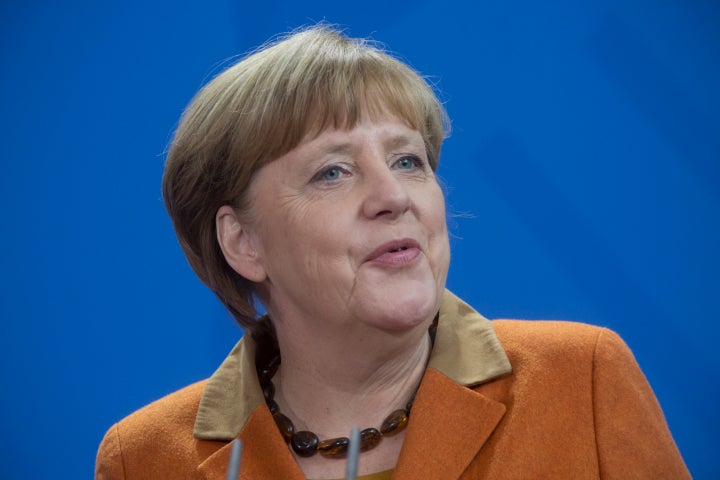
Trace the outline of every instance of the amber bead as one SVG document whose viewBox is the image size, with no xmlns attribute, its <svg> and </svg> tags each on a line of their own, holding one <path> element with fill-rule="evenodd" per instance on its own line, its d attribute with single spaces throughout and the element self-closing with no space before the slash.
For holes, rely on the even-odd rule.
<svg viewBox="0 0 720 480">
<path fill-rule="evenodd" d="M 274 384 L 270 381 L 265 382 L 267 383 L 261 384 L 261 385 L 265 401 L 268 402 L 272 401 L 274 399 L 275 389 Z"/>
<path fill-rule="evenodd" d="M 350 440 L 346 437 L 341 437 L 322 441 L 318 445 L 317 449 L 323 457 L 343 457 L 347 452 Z"/>
<path fill-rule="evenodd" d="M 410 417 L 410 413 L 415 399 L 415 394 L 414 394 L 407 404 L 405 408 L 408 418 Z"/>
<path fill-rule="evenodd" d="M 279 429 L 281 434 L 286 442 L 289 442 L 292 437 L 294 433 L 294 426 L 291 420 L 286 416 L 279 412 L 272 414 L 275 422 Z"/>
<path fill-rule="evenodd" d="M 408 422 L 408 417 L 406 409 L 399 409 L 390 414 L 385 420 L 381 426 L 380 432 L 381 431 L 383 435 L 393 435 L 398 433 L 403 430 L 406 426 Z"/>
<path fill-rule="evenodd" d="M 378 445 L 382 439 L 382 434 L 377 429 L 373 428 L 368 428 L 360 432 L 360 451 L 366 451 L 372 449 Z"/>
<path fill-rule="evenodd" d="M 273 378 L 276 373 L 281 362 L 280 357 L 276 355 L 265 365 L 258 369 L 258 376 L 261 382 L 268 381 Z"/>
<path fill-rule="evenodd" d="M 300 456 L 307 457 L 314 455 L 316 453 L 319 441 L 318 437 L 313 433 L 309 431 L 301 431 L 295 433 L 290 440 L 290 444 L 293 450 Z"/>
</svg>

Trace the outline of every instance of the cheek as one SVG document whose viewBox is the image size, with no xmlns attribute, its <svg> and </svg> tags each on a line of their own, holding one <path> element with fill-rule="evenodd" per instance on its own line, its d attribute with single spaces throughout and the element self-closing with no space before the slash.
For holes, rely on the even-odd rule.
<svg viewBox="0 0 720 480">
<path fill-rule="evenodd" d="M 342 226 L 330 209 L 322 209 L 300 208 L 286 208 L 282 215 L 267 216 L 263 221 L 265 225 L 263 236 L 266 254 L 271 255 L 273 260 L 282 262 L 285 268 L 292 268 L 291 265 L 312 272 L 322 268 L 322 256 L 327 262 L 327 256 L 334 254 L 343 241 L 338 232 Z"/>
<path fill-rule="evenodd" d="M 444 196 L 439 186 L 435 183 L 430 194 L 425 197 L 427 200 L 425 212 L 427 212 L 428 219 L 433 236 L 435 235 L 447 237 L 446 213 Z"/>
<path fill-rule="evenodd" d="M 448 270 L 450 254 L 449 249 L 449 243 L 444 196 L 439 186 L 434 189 L 433 195 L 428 195 L 428 228 L 432 243 L 433 255 L 433 262 L 437 270 Z"/>
</svg>

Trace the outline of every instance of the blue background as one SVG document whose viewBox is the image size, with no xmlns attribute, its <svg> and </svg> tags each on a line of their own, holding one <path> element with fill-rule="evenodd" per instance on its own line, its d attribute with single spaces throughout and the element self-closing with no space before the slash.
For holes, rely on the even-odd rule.
<svg viewBox="0 0 720 480">
<path fill-rule="evenodd" d="M 718 392 L 720 387 L 718 351 L 719 287 L 720 134 L 719 3 L 699 0 L 483 1 L 365 1 L 357 3 L 276 1 L 253 3 L 226 1 L 3 1 L 0 8 L 0 134 L 2 234 L 0 238 L 0 405 L 2 413 L 0 478 L 90 478 L 97 446 L 108 426 L 138 407 L 191 382 L 208 377 L 241 333 L 187 266 L 163 207 L 159 188 L 166 144 L 186 103 L 226 62 L 278 33 L 322 19 L 344 25 L 352 36 L 373 36 L 429 77 L 441 90 L 455 129 L 444 147 L 439 173 L 447 185 L 453 253 L 449 287 L 489 317 L 562 318 L 604 325 L 617 330 L 630 345 L 660 399 L 678 445 L 696 479 L 720 477 Z"/>
</svg>

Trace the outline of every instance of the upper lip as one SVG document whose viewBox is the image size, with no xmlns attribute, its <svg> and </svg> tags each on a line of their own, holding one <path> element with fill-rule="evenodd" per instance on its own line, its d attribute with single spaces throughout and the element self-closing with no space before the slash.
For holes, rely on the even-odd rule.
<svg viewBox="0 0 720 480">
<path fill-rule="evenodd" d="M 386 253 L 402 249 L 415 248 L 420 248 L 419 242 L 411 238 L 402 238 L 404 239 L 392 240 L 387 242 L 379 246 L 366 256 L 363 262 L 371 261 Z"/>
</svg>

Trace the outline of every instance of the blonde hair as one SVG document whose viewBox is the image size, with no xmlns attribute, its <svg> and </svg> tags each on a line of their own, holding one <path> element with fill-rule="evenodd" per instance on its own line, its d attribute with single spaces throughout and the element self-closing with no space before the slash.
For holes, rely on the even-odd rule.
<svg viewBox="0 0 720 480">
<path fill-rule="evenodd" d="M 162 184 L 163 197 L 180 243 L 191 266 L 202 281 L 209 286 L 244 328 L 254 328 L 257 314 L 254 303 L 255 285 L 235 272 L 226 262 L 216 238 L 215 214 L 222 205 L 231 205 L 248 213 L 252 208 L 245 197 L 254 172 L 298 146 L 303 140 L 328 128 L 352 128 L 364 117 L 374 119 L 384 113 L 392 114 L 420 132 L 425 143 L 429 161 L 435 170 L 448 126 L 447 117 L 442 105 L 426 82 L 408 66 L 363 39 L 351 39 L 329 26 L 321 25 L 297 32 L 261 48 L 224 71 L 199 91 L 183 114 L 169 149 Z"/>
</svg>

